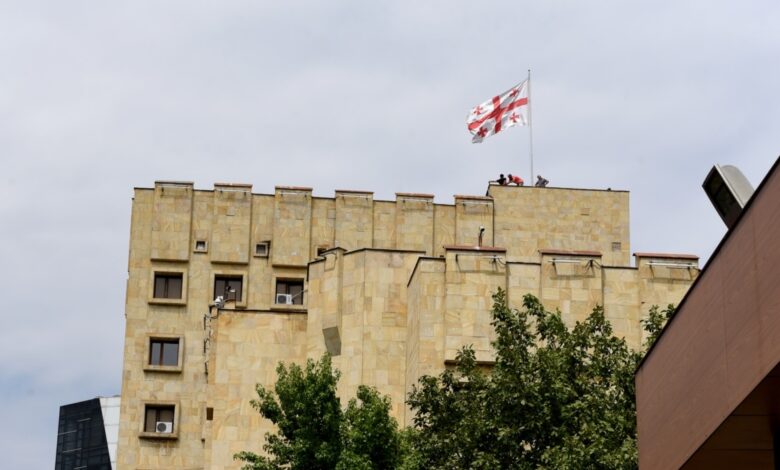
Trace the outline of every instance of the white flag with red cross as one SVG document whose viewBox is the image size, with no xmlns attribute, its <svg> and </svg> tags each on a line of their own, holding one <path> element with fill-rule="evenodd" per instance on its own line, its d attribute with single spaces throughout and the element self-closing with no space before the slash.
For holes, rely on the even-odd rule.
<svg viewBox="0 0 780 470">
<path fill-rule="evenodd" d="M 507 91 L 473 108 L 467 118 L 468 131 L 473 135 L 472 143 L 480 143 L 486 137 L 497 133 L 506 128 L 518 125 L 525 126 L 528 122 L 528 79 Z"/>
</svg>

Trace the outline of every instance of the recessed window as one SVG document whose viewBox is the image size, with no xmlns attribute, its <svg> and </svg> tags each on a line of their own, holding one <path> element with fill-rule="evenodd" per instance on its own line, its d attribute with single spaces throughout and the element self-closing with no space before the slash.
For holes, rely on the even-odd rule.
<svg viewBox="0 0 780 470">
<path fill-rule="evenodd" d="M 194 251 L 199 252 L 207 252 L 207 242 L 204 240 L 196 240 L 195 242 L 195 246 Z"/>
<path fill-rule="evenodd" d="M 270 243 L 268 242 L 260 242 L 255 245 L 255 249 L 254 256 L 259 257 L 268 257 Z"/>
<path fill-rule="evenodd" d="M 183 277 L 182 273 L 154 273 L 154 288 L 153 297 L 157 299 L 182 299 L 182 293 Z"/>
<path fill-rule="evenodd" d="M 330 247 L 326 245 L 321 245 L 323 246 L 318 246 L 316 252 L 317 252 L 317 256 L 321 256 L 322 254 L 330 249 Z"/>
<path fill-rule="evenodd" d="M 213 408 L 211 407 L 207 407 L 206 410 L 206 417 L 207 421 L 212 421 L 213 419 Z"/>
<path fill-rule="evenodd" d="M 150 338 L 150 344 L 149 365 L 158 366 L 179 366 L 179 346 L 180 342 L 178 338 L 174 339 L 162 339 Z"/>
<path fill-rule="evenodd" d="M 276 286 L 275 304 L 292 305 L 303 305 L 303 297 L 304 293 L 303 288 L 304 283 L 302 279 L 277 279 Z"/>
<path fill-rule="evenodd" d="M 237 302 L 240 302 L 242 298 L 242 277 L 232 276 L 215 276 L 214 293 L 214 297 L 222 296 L 224 300 L 233 300 Z"/>
<path fill-rule="evenodd" d="M 174 433 L 175 415 L 175 405 L 153 405 L 149 404 L 145 406 L 145 413 L 144 432 L 159 434 L 163 436 L 167 434 L 169 435 Z"/>
</svg>

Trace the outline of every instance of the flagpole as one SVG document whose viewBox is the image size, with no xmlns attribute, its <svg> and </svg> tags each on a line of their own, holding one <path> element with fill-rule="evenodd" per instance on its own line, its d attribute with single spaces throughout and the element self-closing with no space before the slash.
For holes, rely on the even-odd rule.
<svg viewBox="0 0 780 470">
<path fill-rule="evenodd" d="M 531 87 L 531 70 L 529 67 L 528 72 L 528 102 L 529 136 L 529 146 L 530 166 L 530 170 L 529 185 L 533 183 L 534 179 L 533 158 L 533 143 L 532 120 L 532 110 Z"/>
</svg>

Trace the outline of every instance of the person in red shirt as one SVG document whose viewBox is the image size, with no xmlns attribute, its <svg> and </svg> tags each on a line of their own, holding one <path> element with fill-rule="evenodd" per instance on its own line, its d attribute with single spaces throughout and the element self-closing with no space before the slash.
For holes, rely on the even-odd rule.
<svg viewBox="0 0 780 470">
<path fill-rule="evenodd" d="M 523 186 L 524 182 L 522 178 L 516 175 L 508 174 L 508 179 L 510 184 L 513 183 L 517 185 L 518 186 Z"/>
</svg>

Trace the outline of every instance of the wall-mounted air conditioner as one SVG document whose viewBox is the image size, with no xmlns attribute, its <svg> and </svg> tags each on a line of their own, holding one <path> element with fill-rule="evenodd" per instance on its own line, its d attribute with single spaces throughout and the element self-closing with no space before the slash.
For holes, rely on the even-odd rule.
<svg viewBox="0 0 780 470">
<path fill-rule="evenodd" d="M 156 424 L 155 429 L 157 433 L 172 433 L 173 431 L 173 423 L 171 422 L 156 422 Z"/>
<path fill-rule="evenodd" d="M 276 304 L 292 305 L 293 303 L 293 298 L 292 294 L 276 294 Z"/>
</svg>

